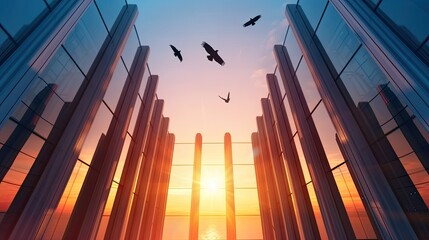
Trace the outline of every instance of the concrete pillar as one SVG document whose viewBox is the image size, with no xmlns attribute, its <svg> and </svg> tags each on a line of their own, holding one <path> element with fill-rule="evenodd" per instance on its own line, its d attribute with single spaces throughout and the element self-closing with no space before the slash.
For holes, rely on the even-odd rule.
<svg viewBox="0 0 429 240">
<path fill-rule="evenodd" d="M 92 65 L 93 74 L 76 107 L 72 116 L 51 156 L 48 164 L 39 182 L 21 215 L 10 237 L 16 239 L 31 238 L 35 237 L 44 218 L 50 209 L 54 209 L 62 195 L 74 167 L 83 143 L 89 130 L 96 113 L 102 101 L 105 92 L 110 81 L 123 48 L 132 29 L 137 15 L 137 7 L 130 4 L 119 22 L 118 27 L 121 31 L 116 31 L 114 35 L 106 40 L 107 45 L 103 53 L 99 55 L 99 60 Z"/>
<path fill-rule="evenodd" d="M 149 47 L 139 47 L 136 52 L 131 69 L 131 77 L 128 77 L 124 85 L 115 111 L 117 118 L 111 122 L 102 145 L 103 151 L 97 151 L 91 162 L 91 167 L 88 172 L 80 192 L 63 238 L 74 239 L 92 239 L 96 237 L 98 228 L 110 190 L 113 179 L 122 150 L 136 100 L 143 76 L 148 55 Z"/>
<path fill-rule="evenodd" d="M 199 132 L 196 136 L 195 142 L 194 163 L 193 173 L 192 194 L 191 200 L 190 221 L 189 236 L 189 240 L 198 240 L 199 226 L 199 218 L 200 196 L 200 190 L 201 168 L 202 144 L 202 137 Z"/>
<path fill-rule="evenodd" d="M 274 239 L 274 232 L 272 216 L 270 204 L 268 196 L 269 188 L 267 184 L 266 178 L 263 165 L 263 160 L 261 150 L 259 137 L 259 133 L 254 132 L 251 136 L 252 146 L 254 158 L 254 163 L 256 180 L 258 193 L 258 197 L 260 210 L 261 221 L 263 233 L 263 239 Z"/>
<path fill-rule="evenodd" d="M 226 133 L 224 137 L 224 143 L 225 165 L 225 176 L 226 204 L 227 238 L 229 240 L 236 240 L 236 224 L 235 211 L 234 188 L 234 183 L 232 151 L 232 146 L 231 137 L 230 133 Z"/>
<path fill-rule="evenodd" d="M 343 96 L 331 75 L 323 57 L 306 26 L 306 18 L 301 9 L 294 5 L 287 5 L 286 14 L 293 32 L 321 96 L 335 128 L 338 134 L 339 139 L 344 148 L 347 152 L 349 165 L 352 169 L 351 173 L 356 173 L 355 179 L 359 180 L 356 183 L 365 195 L 361 200 L 366 201 L 365 205 L 372 207 L 368 211 L 375 220 L 378 231 L 382 238 L 415 239 L 416 236 L 400 205 L 386 180 L 370 147 Z M 280 72 L 286 88 L 288 83 L 297 82 L 292 76 L 287 67 L 290 62 L 286 49 L 282 46 L 275 46 L 275 50 L 277 61 L 281 67 Z M 336 229 L 338 222 L 326 219 L 325 224 L 327 227 Z M 332 209 L 332 206 L 326 206 L 326 210 L 319 200 L 322 213 Z M 298 105 L 299 96 L 294 100 L 288 98 L 293 110 L 295 101 Z M 307 147 L 306 144 L 302 144 L 305 155 Z M 317 194 L 317 185 L 312 175 L 312 177 Z M 296 124 L 300 122 L 299 119 L 295 119 Z M 314 170 L 322 169 L 314 166 Z M 307 132 L 302 129 L 302 133 Z M 302 95 L 301 99 L 305 99 Z M 324 187 L 319 190 L 324 190 Z"/>
<path fill-rule="evenodd" d="M 157 152 L 152 160 L 154 165 L 152 171 L 152 176 L 149 183 L 149 190 L 143 213 L 143 220 L 141 226 L 141 239 L 152 239 L 151 235 L 153 232 L 155 212 L 156 212 L 156 204 L 159 198 L 159 189 L 163 166 L 166 162 L 167 145 L 168 135 L 169 118 L 162 117 L 162 121 L 159 139 L 159 144 L 157 148 Z"/>
<path fill-rule="evenodd" d="M 143 218 L 143 212 L 147 197 L 149 184 L 149 179 L 151 178 L 153 163 L 153 159 L 157 149 L 158 145 L 158 139 L 160 131 L 162 112 L 164 104 L 163 100 L 160 99 L 155 101 L 154 111 L 152 117 L 151 124 L 152 122 L 152 129 L 150 130 L 149 137 L 145 150 L 140 168 L 139 175 L 137 179 L 137 183 L 135 193 L 132 204 L 125 239 L 139 239 L 141 230 L 141 226 Z"/>
<path fill-rule="evenodd" d="M 268 198 L 271 209 L 271 214 L 273 226 L 272 226 L 274 233 L 274 239 L 287 239 L 286 226 L 287 223 L 284 222 L 283 214 L 281 206 L 281 200 L 276 186 L 276 182 L 273 171 L 271 155 L 270 156 L 269 150 L 264 122 L 265 122 L 264 117 L 256 117 L 259 137 L 259 144 L 262 158 L 261 161 L 264 174 L 265 174 L 268 194 Z"/>
<path fill-rule="evenodd" d="M 171 171 L 174 148 L 175 138 L 174 134 L 169 133 L 167 143 L 167 151 L 165 157 L 165 163 L 163 167 L 160 181 L 159 198 L 157 201 L 155 208 L 156 208 L 153 231 L 152 230 L 151 239 L 157 240 L 161 240 L 162 238 L 163 229 L 167 202 L 168 191 Z"/>
<path fill-rule="evenodd" d="M 272 74 L 266 74 L 267 82 L 270 94 L 273 111 L 277 124 L 277 130 L 279 134 L 280 146 L 285 157 L 285 164 L 287 168 L 287 173 L 289 174 L 292 188 L 293 196 L 295 201 L 297 213 L 298 223 L 302 237 L 306 239 L 320 239 L 320 237 L 317 225 L 312 206 L 303 173 L 301 165 L 293 138 L 286 110 L 283 103 L 277 78 Z"/>
<path fill-rule="evenodd" d="M 148 139 L 149 124 L 149 120 L 152 113 L 158 81 L 158 76 L 149 76 L 143 97 L 142 103 L 140 107 L 133 134 L 134 144 L 130 144 L 117 192 L 115 198 L 105 236 L 106 239 L 121 239 L 125 237 L 125 231 L 132 201 L 133 189 L 137 176 L 137 171 L 142 159 L 142 153 Z"/>
<path fill-rule="evenodd" d="M 293 204 L 289 185 L 285 167 L 283 159 L 278 145 L 277 138 L 278 140 L 277 134 L 274 130 L 274 121 L 273 116 L 270 105 L 269 100 L 265 98 L 266 99 L 261 99 L 262 111 L 263 109 L 264 123 L 268 146 L 269 153 L 271 156 L 271 160 L 275 181 L 275 186 L 272 187 L 277 187 L 277 191 L 279 196 L 283 220 L 286 225 L 286 231 L 288 239 L 299 239 L 300 237 Z"/>
</svg>

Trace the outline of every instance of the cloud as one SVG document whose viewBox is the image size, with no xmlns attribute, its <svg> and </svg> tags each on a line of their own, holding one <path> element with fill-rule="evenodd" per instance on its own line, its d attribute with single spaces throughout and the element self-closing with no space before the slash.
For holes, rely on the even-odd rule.
<svg viewBox="0 0 429 240">
<path fill-rule="evenodd" d="M 265 79 L 266 79 L 267 69 L 263 68 L 259 68 L 252 73 L 250 78 L 251 78 L 253 83 L 255 87 L 260 88 L 265 88 L 267 87 Z"/>
</svg>

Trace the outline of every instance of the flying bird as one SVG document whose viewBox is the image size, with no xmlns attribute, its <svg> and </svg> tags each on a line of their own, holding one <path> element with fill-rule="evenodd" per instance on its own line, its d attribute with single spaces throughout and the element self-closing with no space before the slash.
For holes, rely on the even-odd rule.
<svg viewBox="0 0 429 240">
<path fill-rule="evenodd" d="M 218 55 L 218 50 L 214 50 L 208 43 L 204 42 L 203 41 L 202 45 L 205 49 L 208 54 L 207 58 L 209 61 L 213 61 L 213 59 L 221 65 L 223 66 L 225 63 L 222 58 Z"/>
<path fill-rule="evenodd" d="M 182 57 L 181 52 L 181 51 L 177 49 L 177 48 L 172 45 L 170 45 L 170 46 L 174 52 L 174 56 L 178 57 L 180 61 L 181 63 L 183 59 Z"/>
<path fill-rule="evenodd" d="M 259 18 L 261 18 L 261 15 L 257 15 L 256 17 L 252 18 L 250 18 L 250 20 L 243 24 L 243 27 L 246 27 L 252 25 L 252 26 L 255 25 L 256 21 L 258 21 Z"/>
<path fill-rule="evenodd" d="M 225 103 L 229 103 L 230 99 L 230 93 L 229 91 L 226 99 L 220 96 L 218 97 L 225 101 Z"/>
</svg>

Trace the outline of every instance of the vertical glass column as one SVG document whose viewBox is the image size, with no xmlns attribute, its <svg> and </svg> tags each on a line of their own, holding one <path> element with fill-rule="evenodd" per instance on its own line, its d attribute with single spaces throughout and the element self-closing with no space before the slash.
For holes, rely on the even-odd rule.
<svg viewBox="0 0 429 240">
<path fill-rule="evenodd" d="M 224 143 L 225 165 L 225 187 L 226 203 L 227 239 L 230 240 L 236 240 L 236 226 L 235 211 L 234 188 L 233 166 L 232 151 L 232 146 L 231 137 L 230 133 L 226 133 L 224 137 Z"/>
<path fill-rule="evenodd" d="M 159 186 L 159 196 L 155 208 L 156 209 L 153 226 L 153 233 L 151 236 L 153 240 L 161 240 L 163 231 L 166 210 L 168 191 L 171 172 L 173 154 L 174 150 L 175 138 L 174 134 L 169 133 L 168 136 L 165 156 L 164 160 L 165 160 L 161 170 L 161 174 Z"/>
<path fill-rule="evenodd" d="M 140 107 L 133 134 L 134 144 L 130 144 L 125 163 L 118 188 L 118 191 L 115 198 L 105 236 L 106 239 L 119 239 L 124 237 L 127 221 L 126 219 L 129 213 L 131 207 L 133 192 L 133 187 L 137 178 L 138 168 L 142 159 L 141 155 L 148 139 L 149 127 L 149 120 L 152 113 L 158 81 L 158 77 L 152 76 L 148 78 L 147 84 L 142 99 L 142 103 Z"/>
<path fill-rule="evenodd" d="M 199 132 L 196 136 L 195 141 L 194 159 L 193 174 L 192 190 L 191 205 L 190 215 L 189 238 L 191 240 L 198 240 L 199 217 L 200 197 L 200 190 L 201 168 L 202 146 L 202 136 Z"/>
<path fill-rule="evenodd" d="M 264 239 L 274 239 L 274 235 L 273 224 L 271 209 L 268 194 L 267 193 L 269 192 L 266 178 L 263 166 L 262 150 L 260 144 L 259 133 L 252 133 L 251 137 L 252 141 L 252 145 L 254 160 L 254 164 L 258 194 L 260 210 L 261 219 L 263 234 Z"/>
<path fill-rule="evenodd" d="M 302 90 L 295 76 L 294 78 L 289 68 L 292 64 L 288 52 L 284 46 L 276 45 L 274 48 L 275 56 L 278 63 L 279 69 L 291 108 L 294 113 L 294 119 L 305 157 L 316 192 L 316 195 L 321 208 L 322 214 L 329 237 L 342 239 L 351 238 L 355 238 L 352 226 L 346 212 L 345 208 L 329 166 L 328 160 L 321 141 L 312 118 L 308 118 L 310 112 L 306 103 Z"/>
<path fill-rule="evenodd" d="M 126 233 L 126 239 L 138 239 L 140 235 L 141 231 L 141 226 L 143 219 L 143 213 L 147 198 L 148 189 L 149 185 L 149 179 L 151 178 L 153 163 L 153 159 L 156 153 L 158 145 L 158 138 L 160 133 L 162 113 L 164 104 L 164 100 L 160 99 L 155 101 L 154 111 L 151 122 L 153 125 L 148 137 L 149 139 L 145 148 L 145 155 L 143 159 L 140 167 L 139 174 L 137 181 L 136 189 L 136 193 L 133 199 L 129 220 Z"/>
<path fill-rule="evenodd" d="M 286 230 L 286 224 L 283 220 L 281 205 L 280 204 L 281 200 L 279 197 L 278 192 L 276 186 L 276 181 L 274 176 L 272 164 L 272 160 L 270 155 L 264 122 L 265 122 L 264 117 L 261 116 L 256 118 L 259 137 L 259 142 L 260 150 L 262 157 L 262 167 L 266 177 L 267 186 L 269 203 L 271 208 L 271 212 L 272 222 L 273 223 L 272 228 L 274 233 L 275 239 L 287 239 Z"/>
<path fill-rule="evenodd" d="M 284 105 L 283 105 L 280 91 L 276 76 L 272 74 L 267 74 L 267 82 L 269 89 L 271 99 L 271 103 L 274 110 L 273 114 L 276 120 L 276 124 L 278 131 L 281 148 L 285 157 L 285 164 L 287 168 L 291 183 L 292 191 L 297 212 L 298 227 L 299 226 L 301 235 L 306 238 L 320 238 L 318 229 L 311 203 L 309 195 L 304 178 L 303 171 L 299 159 L 296 147 L 293 141 L 289 141 L 292 139 L 292 132 L 290 127 L 288 117 Z"/>
</svg>

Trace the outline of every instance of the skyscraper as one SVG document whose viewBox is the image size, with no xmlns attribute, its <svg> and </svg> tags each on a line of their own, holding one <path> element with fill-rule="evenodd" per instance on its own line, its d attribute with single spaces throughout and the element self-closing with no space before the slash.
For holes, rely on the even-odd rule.
<svg viewBox="0 0 429 240">
<path fill-rule="evenodd" d="M 274 46 L 274 53 L 277 63 L 274 73 L 267 75 L 269 98 L 261 100 L 263 115 L 257 118 L 258 132 L 252 135 L 256 163 L 266 165 L 265 176 L 262 172 L 257 184 L 266 185 L 273 184 L 278 180 L 269 178 L 270 166 L 279 156 L 263 154 L 278 145 L 287 171 L 282 177 L 290 180 L 292 186 L 288 189 L 274 189 L 274 197 L 281 195 L 282 191 L 290 191 L 289 197 L 294 201 L 297 221 L 302 238 L 311 229 L 305 216 L 315 217 L 320 235 L 332 238 L 372 238 L 423 239 L 429 236 L 428 154 L 429 128 L 429 94 L 428 81 L 429 77 L 428 46 L 429 30 L 421 21 L 429 21 L 429 4 L 422 1 L 396 1 L 392 0 L 362 1 L 333 0 L 329 1 L 311 1 L 301 0 L 294 4 L 287 5 L 285 13 L 289 24 L 283 44 Z M 260 199 L 262 210 L 265 203 L 267 207 L 267 218 L 263 217 L 264 235 L 281 233 L 284 229 L 269 228 L 278 218 L 276 208 L 287 200 Z M 312 198 L 311 204 L 305 204 L 299 198 Z M 297 192 L 298 187 L 304 187 L 308 192 Z M 303 170 L 294 167 L 300 163 Z M 319 238 L 316 231 L 313 236 Z"/>
<path fill-rule="evenodd" d="M 162 114 L 164 101 L 156 96 L 158 76 L 151 74 L 147 61 L 150 47 L 141 45 L 134 23 L 138 14 L 137 6 L 129 4 L 125 1 L 15 1 L 1 4 L 0 24 L 0 182 L 0 239 L 65 238 L 108 238 L 113 239 L 132 234 L 137 238 L 143 234 L 156 234 L 155 226 L 163 219 L 162 206 L 166 204 L 165 194 L 169 184 L 157 184 L 167 182 L 174 144 L 174 135 L 168 132 L 169 119 Z M 155 215 L 151 209 L 159 209 Z M 137 217 L 128 219 L 129 214 Z"/>
</svg>

